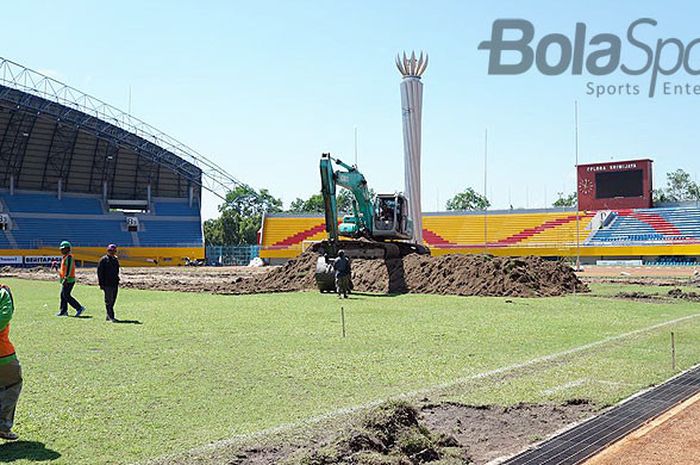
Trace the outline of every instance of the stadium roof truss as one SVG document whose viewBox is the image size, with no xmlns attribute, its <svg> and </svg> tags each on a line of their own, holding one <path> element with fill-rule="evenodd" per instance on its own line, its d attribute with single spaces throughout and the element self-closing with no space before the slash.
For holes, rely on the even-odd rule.
<svg viewBox="0 0 700 465">
<path fill-rule="evenodd" d="M 32 139 L 40 139 L 43 124 L 43 163 L 34 163 L 31 185 L 42 189 L 52 189 L 56 178 L 68 183 L 68 174 L 80 170 L 76 165 L 81 165 L 83 172 L 82 183 L 87 185 L 86 192 L 100 192 L 103 180 L 115 181 L 117 169 L 116 156 L 123 150 L 131 154 L 131 179 L 120 179 L 121 188 L 117 191 L 123 195 L 131 191 L 126 184 L 133 183 L 133 196 L 137 196 L 139 187 L 152 182 L 158 183 L 163 167 L 175 174 L 168 179 L 178 185 L 172 192 L 182 193 L 181 184 L 185 183 L 203 188 L 223 199 L 228 191 L 242 184 L 216 164 L 186 145 L 148 124 L 98 99 L 45 75 L 0 57 L 0 186 L 8 186 L 11 178 L 17 179 L 23 171 L 32 168 L 27 156 Z M 86 140 L 81 134 L 90 134 L 94 139 Z M 80 164 L 76 159 L 80 153 L 84 159 Z"/>
</svg>

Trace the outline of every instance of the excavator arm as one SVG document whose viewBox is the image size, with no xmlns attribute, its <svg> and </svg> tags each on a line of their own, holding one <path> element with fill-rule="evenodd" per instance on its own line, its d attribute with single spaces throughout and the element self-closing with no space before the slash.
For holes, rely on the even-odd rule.
<svg viewBox="0 0 700 465">
<path fill-rule="evenodd" d="M 330 154 L 323 154 L 320 163 L 321 185 L 322 185 L 321 192 L 324 204 L 325 220 L 325 227 L 329 240 L 333 242 L 337 241 L 339 237 L 337 200 L 336 199 L 336 185 L 335 174 L 332 165 Z"/>
<path fill-rule="evenodd" d="M 320 165 L 322 185 L 322 195 L 324 202 L 324 208 L 326 224 L 326 230 L 331 241 L 337 240 L 340 235 L 351 236 L 371 235 L 373 227 L 373 208 L 372 199 L 364 175 L 358 171 L 356 167 L 348 165 L 340 160 L 331 157 L 329 153 L 322 154 Z M 354 198 L 353 207 L 354 216 L 345 218 L 343 222 L 339 227 L 337 223 L 338 211 L 336 197 L 336 186 L 340 186 L 351 192 Z M 333 162 L 345 170 L 333 171 Z"/>
</svg>

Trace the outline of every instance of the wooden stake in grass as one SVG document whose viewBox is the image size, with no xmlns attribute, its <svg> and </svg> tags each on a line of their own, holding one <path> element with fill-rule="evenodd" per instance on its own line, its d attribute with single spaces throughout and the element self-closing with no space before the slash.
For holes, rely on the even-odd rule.
<svg viewBox="0 0 700 465">
<path fill-rule="evenodd" d="M 672 330 L 671 335 L 671 345 L 672 365 L 672 370 L 676 372 L 676 359 L 675 338 L 675 334 Z"/>
<path fill-rule="evenodd" d="M 342 337 L 344 338 L 346 337 L 345 322 L 344 312 L 344 308 L 345 307 L 341 306 L 341 315 L 342 333 Z"/>
</svg>

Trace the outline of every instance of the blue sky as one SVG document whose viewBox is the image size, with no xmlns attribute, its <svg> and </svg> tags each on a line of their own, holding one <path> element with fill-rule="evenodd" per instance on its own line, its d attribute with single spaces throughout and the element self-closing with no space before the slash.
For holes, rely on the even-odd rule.
<svg viewBox="0 0 700 465">
<path fill-rule="evenodd" d="M 700 8 L 695 2 L 601 1 L 572 2 L 322 1 L 275 2 L 161 1 L 79 2 L 28 1 L 4 3 L 1 56 L 46 73 L 125 110 L 132 92 L 131 113 L 200 151 L 250 186 L 268 188 L 288 205 L 296 196 L 306 197 L 319 191 L 318 157 L 325 150 L 352 161 L 354 149 L 354 127 L 358 130 L 359 166 L 377 192 L 403 190 L 403 154 L 398 73 L 392 61 L 397 51 L 420 49 L 430 53 L 430 64 L 424 76 L 423 145 L 423 210 L 442 208 L 449 197 L 469 186 L 483 190 L 483 134 L 489 128 L 488 194 L 495 207 L 541 207 L 554 201 L 557 192 L 575 190 L 573 102 L 578 99 L 580 110 L 580 161 L 589 162 L 649 157 L 655 160 L 655 185 L 663 184 L 666 171 L 682 167 L 696 177 L 700 170 L 697 144 L 696 114 L 700 96 L 645 96 L 649 76 L 631 77 L 618 72 L 608 76 L 544 76 L 533 69 L 520 76 L 488 76 L 488 52 L 476 50 L 479 43 L 490 38 L 492 21 L 499 18 L 524 18 L 535 24 L 535 41 L 548 33 L 561 33 L 573 39 L 576 22 L 588 23 L 588 37 L 606 31 L 624 38 L 630 22 L 644 16 L 659 21 L 639 34 L 645 41 L 676 37 L 687 43 L 700 35 L 696 22 Z M 586 82 L 601 84 L 640 84 L 640 96 L 586 96 Z M 682 73 L 663 79 L 679 83 L 700 83 L 700 78 Z M 216 198 L 204 195 L 204 216 L 216 214 Z M 623 49 L 623 61 L 639 62 L 639 51 Z"/>
</svg>

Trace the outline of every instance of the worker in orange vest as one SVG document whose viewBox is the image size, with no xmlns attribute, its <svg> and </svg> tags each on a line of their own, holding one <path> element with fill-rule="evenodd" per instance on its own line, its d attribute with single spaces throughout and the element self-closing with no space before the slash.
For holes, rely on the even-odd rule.
<svg viewBox="0 0 700 465">
<path fill-rule="evenodd" d="M 12 430 L 17 402 L 22 388 L 22 371 L 13 346 L 9 339 L 10 324 L 14 311 L 13 299 L 9 287 L 0 284 L 0 439 L 9 440 L 15 440 L 19 438 Z"/>
<path fill-rule="evenodd" d="M 60 281 L 62 286 L 60 297 L 60 310 L 57 316 L 68 316 L 68 303 L 76 310 L 76 317 L 78 317 L 86 310 L 71 294 L 76 282 L 75 273 L 75 261 L 71 251 L 72 247 L 69 241 L 63 241 L 60 245 L 60 250 L 63 256 L 61 262 L 59 272 Z"/>
</svg>

